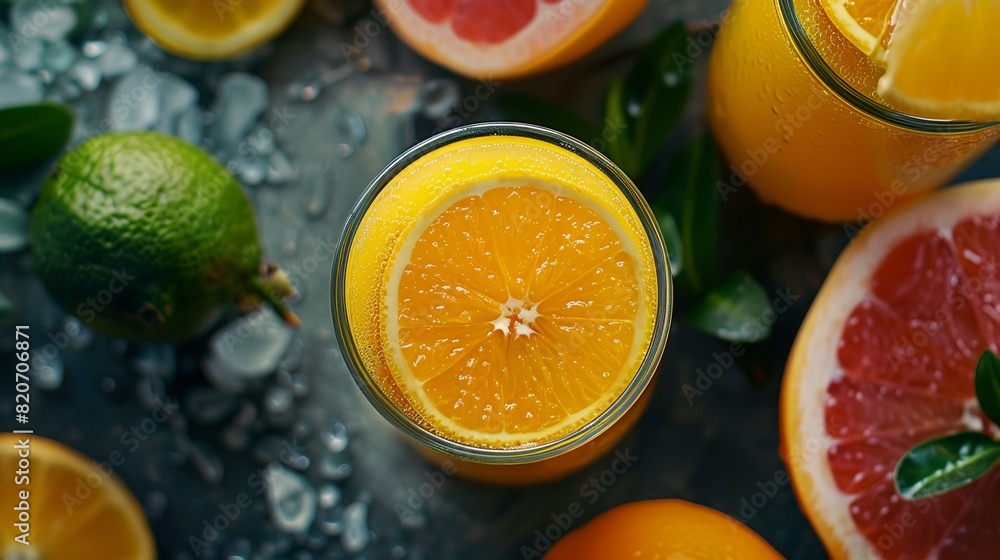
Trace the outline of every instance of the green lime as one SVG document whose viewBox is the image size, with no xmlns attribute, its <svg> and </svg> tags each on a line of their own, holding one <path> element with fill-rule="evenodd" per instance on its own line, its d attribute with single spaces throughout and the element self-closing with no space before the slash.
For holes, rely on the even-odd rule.
<svg viewBox="0 0 1000 560">
<path fill-rule="evenodd" d="M 283 301 L 292 291 L 286 275 L 274 265 L 263 264 L 253 208 L 238 181 L 204 151 L 181 140 L 155 132 L 105 134 L 95 137 L 61 159 L 45 184 L 32 214 L 30 233 L 37 271 L 51 295 L 62 307 L 99 332 L 136 341 L 167 342 L 189 338 L 203 331 L 229 306 L 236 304 L 246 311 L 266 301 L 292 325 L 298 322 Z"/>
</svg>

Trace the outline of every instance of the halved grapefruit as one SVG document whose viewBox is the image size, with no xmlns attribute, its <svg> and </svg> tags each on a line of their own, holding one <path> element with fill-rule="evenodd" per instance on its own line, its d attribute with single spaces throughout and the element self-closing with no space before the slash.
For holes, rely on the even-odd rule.
<svg viewBox="0 0 1000 560">
<path fill-rule="evenodd" d="M 781 419 L 783 450 L 800 503 L 834 559 L 927 559 L 948 560 L 995 557 L 1000 515 L 1000 469 L 973 484 L 931 500 L 905 501 L 894 488 L 893 473 L 899 458 L 914 445 L 930 438 L 964 430 L 979 430 L 998 437 L 1000 430 L 980 412 L 973 383 L 977 359 L 985 348 L 998 349 L 1000 334 L 1000 181 L 994 180 L 946 190 L 890 214 L 866 228 L 841 255 L 815 301 L 793 347 L 782 388 Z"/>
<path fill-rule="evenodd" d="M 380 11 L 399 36 L 422 55 L 459 73 L 479 79 L 503 80 L 534 74 L 571 62 L 589 52 L 620 31 L 640 13 L 648 0 L 375 0 Z"/>
</svg>

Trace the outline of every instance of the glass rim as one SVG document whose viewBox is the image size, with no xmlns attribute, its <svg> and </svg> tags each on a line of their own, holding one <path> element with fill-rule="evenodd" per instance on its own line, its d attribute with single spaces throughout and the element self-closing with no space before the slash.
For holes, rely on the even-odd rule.
<svg viewBox="0 0 1000 560">
<path fill-rule="evenodd" d="M 404 151 L 377 174 L 352 208 L 335 255 L 332 278 L 331 303 L 335 334 L 346 364 L 359 388 L 375 409 L 398 430 L 422 446 L 451 458 L 479 463 L 501 465 L 517 465 L 533 463 L 561 455 L 592 441 L 611 427 L 636 403 L 652 381 L 666 346 L 673 306 L 672 276 L 665 244 L 652 211 L 636 186 L 615 164 L 591 146 L 560 132 L 535 125 L 511 122 L 487 122 L 460 126 L 427 139 Z M 544 141 L 581 157 L 612 181 L 621 191 L 638 217 L 650 244 L 657 281 L 657 306 L 650 342 L 643 360 L 625 390 L 597 417 L 563 437 L 537 445 L 502 449 L 482 448 L 449 440 L 426 428 L 403 413 L 379 387 L 362 362 L 351 331 L 346 305 L 346 275 L 351 246 L 365 215 L 379 194 L 392 179 L 420 158 L 443 146 L 462 140 L 488 136 L 518 136 Z"/>
<path fill-rule="evenodd" d="M 897 127 L 925 133 L 963 133 L 984 130 L 1000 126 L 1000 121 L 974 121 L 937 119 L 915 116 L 883 105 L 858 91 L 835 71 L 826 61 L 813 43 L 801 22 L 795 9 L 796 0 L 774 0 L 778 6 L 779 14 L 790 37 L 797 50 L 810 69 L 832 92 L 858 110 L 871 117 Z"/>
</svg>

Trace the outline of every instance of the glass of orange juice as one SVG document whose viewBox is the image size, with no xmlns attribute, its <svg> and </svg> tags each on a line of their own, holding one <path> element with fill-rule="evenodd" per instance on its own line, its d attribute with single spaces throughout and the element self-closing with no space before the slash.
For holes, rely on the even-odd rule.
<svg viewBox="0 0 1000 560">
<path fill-rule="evenodd" d="M 887 37 L 898 32 L 883 26 L 895 22 L 898 14 L 884 12 L 885 21 L 875 14 L 896 8 L 893 0 L 736 0 L 725 17 L 710 63 L 708 114 L 718 142 L 729 163 L 723 182 L 717 186 L 724 199 L 748 183 L 763 199 L 803 216 L 830 221 L 860 221 L 878 217 L 893 205 L 936 188 L 953 178 L 1000 137 L 999 123 L 927 118 L 890 103 L 879 92 L 879 81 L 886 73 L 884 55 L 894 47 Z M 865 26 L 882 37 L 868 36 Z M 852 9 L 860 13 L 854 27 Z M 843 28 L 855 31 L 846 37 Z"/>
<path fill-rule="evenodd" d="M 592 147 L 555 131 L 525 124 L 490 123 L 458 127 L 415 146 L 387 166 L 372 182 L 351 213 L 338 250 L 333 277 L 332 306 L 338 341 L 360 389 L 383 417 L 416 443 L 418 451 L 467 477 L 502 484 L 526 484 L 559 478 L 610 451 L 643 411 L 666 342 L 672 305 L 671 275 L 663 240 L 652 212 L 630 179 Z"/>
</svg>

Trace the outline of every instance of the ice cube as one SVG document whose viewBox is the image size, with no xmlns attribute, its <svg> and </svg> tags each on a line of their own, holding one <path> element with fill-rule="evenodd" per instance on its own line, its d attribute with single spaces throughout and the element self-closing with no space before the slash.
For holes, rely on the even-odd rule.
<svg viewBox="0 0 1000 560">
<path fill-rule="evenodd" d="M 217 99 L 213 111 L 216 116 L 211 133 L 213 138 L 226 153 L 234 153 L 260 115 L 269 105 L 269 95 L 266 83 L 259 77 L 244 73 L 232 73 L 223 78 L 218 87 Z"/>
<path fill-rule="evenodd" d="M 272 463 L 265 472 L 264 477 L 266 492 L 265 496 L 267 508 L 273 526 L 280 532 L 291 534 L 305 534 L 315 519 L 317 500 L 316 492 L 308 483 L 304 477 L 285 467 Z"/>
<path fill-rule="evenodd" d="M 44 92 L 42 84 L 38 77 L 24 73 L 18 69 L 10 68 L 4 73 L 0 73 L 0 108 L 4 107 L 35 103 L 42 99 Z"/>
<path fill-rule="evenodd" d="M 158 121 L 154 128 L 159 131 L 172 135 L 176 135 L 180 124 L 180 118 L 183 113 L 195 105 L 198 99 L 198 91 L 184 79 L 172 74 L 163 74 L 164 79 L 160 87 L 162 88 L 160 113 Z"/>
<path fill-rule="evenodd" d="M 14 47 L 14 61 L 17 66 L 26 71 L 34 71 L 40 69 L 43 63 L 46 47 L 45 42 L 39 38 L 35 38 L 26 41 Z"/>
<path fill-rule="evenodd" d="M 126 44 L 122 41 L 116 41 L 108 44 L 106 50 L 96 59 L 105 77 L 115 77 L 124 75 L 134 70 L 138 63 L 138 58 L 135 52 Z"/>
<path fill-rule="evenodd" d="M 295 180 L 299 177 L 297 169 L 283 152 L 278 150 L 271 153 L 268 159 L 267 176 L 267 182 L 273 185 L 278 185 L 287 183 Z"/>
<path fill-rule="evenodd" d="M 102 78 L 102 74 L 99 65 L 94 61 L 83 59 L 79 59 L 67 73 L 66 77 L 81 88 L 84 91 L 95 91 L 100 84 Z"/>
<path fill-rule="evenodd" d="M 349 553 L 356 553 L 361 551 L 368 545 L 370 537 L 367 523 L 368 507 L 364 502 L 359 501 L 351 504 L 346 507 L 344 513 L 344 529 L 342 537 L 342 544 L 345 550 Z"/>
<path fill-rule="evenodd" d="M 251 314 L 241 318 L 216 332 L 210 340 L 210 354 L 206 364 L 210 379 L 219 387 L 224 387 L 228 390 L 240 390 L 247 380 L 265 376 L 275 371 L 278 363 L 286 351 L 294 334 L 270 308 L 264 307 Z"/>
<path fill-rule="evenodd" d="M 0 198 L 0 253 L 11 253 L 25 249 L 29 243 L 29 236 L 28 232 L 29 220 L 27 211 L 19 204 L 11 200 Z"/>
<path fill-rule="evenodd" d="M 141 66 L 117 82 L 111 90 L 111 97 L 108 107 L 108 116 L 111 122 L 112 129 L 116 131 L 127 131 L 148 130 L 157 122 L 160 110 L 161 90 L 162 77 L 149 66 Z M 102 71 L 107 75 L 107 70 Z"/>
<path fill-rule="evenodd" d="M 180 114 L 178 117 L 176 129 L 176 135 L 182 139 L 192 144 L 197 145 L 201 144 L 202 136 L 202 128 L 203 118 L 201 109 L 196 106 L 192 106 Z"/>
<path fill-rule="evenodd" d="M 192 85 L 181 77 L 171 74 L 164 74 L 164 79 L 161 85 L 163 89 L 162 111 L 166 114 L 173 115 L 178 115 L 185 111 L 197 103 L 199 96 L 197 89 Z"/>
<path fill-rule="evenodd" d="M 88 58 L 96 58 L 105 53 L 108 49 L 108 44 L 103 41 L 85 41 L 81 48 L 82 55 Z"/>
<path fill-rule="evenodd" d="M 16 48 L 18 39 L 40 38 L 50 42 L 56 42 L 64 38 L 77 24 L 77 13 L 64 2 L 54 2 L 42 0 L 20 0 L 13 5 L 10 18 L 12 41 Z"/>
<path fill-rule="evenodd" d="M 76 60 L 77 56 L 76 50 L 67 41 L 63 40 L 49 46 L 45 53 L 43 64 L 44 68 L 54 74 L 61 74 L 69 70 L 73 65 Z"/>
</svg>

